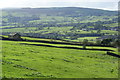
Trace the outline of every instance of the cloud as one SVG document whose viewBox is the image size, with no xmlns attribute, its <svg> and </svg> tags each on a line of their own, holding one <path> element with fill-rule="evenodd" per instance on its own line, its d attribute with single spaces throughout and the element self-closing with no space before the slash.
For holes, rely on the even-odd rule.
<svg viewBox="0 0 120 80">
<path fill-rule="evenodd" d="M 42 1 L 38 0 L 34 0 L 34 1 L 47 2 L 119 2 L 119 0 L 40 0 Z M 33 0 L 28 0 L 31 1 Z"/>
<path fill-rule="evenodd" d="M 28 1 L 29 0 L 1 0 L 3 1 L 0 0 L 0 8 L 12 7 L 16 7 L 20 5 L 22 6 L 21 3 L 24 3 Z"/>
</svg>

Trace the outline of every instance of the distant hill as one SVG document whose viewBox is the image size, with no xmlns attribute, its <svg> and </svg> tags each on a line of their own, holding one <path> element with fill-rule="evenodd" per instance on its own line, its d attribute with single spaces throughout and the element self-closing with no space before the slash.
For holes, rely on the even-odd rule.
<svg viewBox="0 0 120 80">
<path fill-rule="evenodd" d="M 74 7 L 54 7 L 52 8 L 17 8 L 13 9 L 15 8 L 11 9 L 3 9 L 3 11 L 7 11 L 9 13 L 19 13 L 24 14 L 28 15 L 26 14 L 33 15 L 33 14 L 36 15 L 42 15 L 40 14 L 53 16 L 57 15 L 55 16 L 71 16 L 75 17 L 82 16 L 110 16 L 117 15 L 117 11 L 112 11 L 97 9 L 86 8 Z"/>
</svg>

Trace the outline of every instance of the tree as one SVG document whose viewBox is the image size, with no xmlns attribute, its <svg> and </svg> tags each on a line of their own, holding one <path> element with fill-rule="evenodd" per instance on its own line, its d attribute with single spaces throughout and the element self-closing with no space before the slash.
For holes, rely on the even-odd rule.
<svg viewBox="0 0 120 80">
<path fill-rule="evenodd" d="M 91 33 L 94 33 L 92 29 Z"/>
<path fill-rule="evenodd" d="M 97 31 L 98 34 L 102 32 L 101 31 L 100 29 L 98 30 Z"/>
<path fill-rule="evenodd" d="M 88 44 L 88 40 L 86 39 L 84 39 L 83 42 L 83 49 L 86 49 L 86 45 Z"/>
<path fill-rule="evenodd" d="M 119 53 L 120 51 L 120 40 L 118 39 L 116 39 L 116 40 L 112 42 L 112 45 L 118 48 Z"/>
<path fill-rule="evenodd" d="M 96 43 L 97 45 L 101 45 L 101 40 L 98 40 L 97 38 Z"/>
<path fill-rule="evenodd" d="M 101 44 L 106 45 L 110 45 L 110 44 L 112 41 L 112 39 L 103 39 L 101 42 Z"/>
</svg>

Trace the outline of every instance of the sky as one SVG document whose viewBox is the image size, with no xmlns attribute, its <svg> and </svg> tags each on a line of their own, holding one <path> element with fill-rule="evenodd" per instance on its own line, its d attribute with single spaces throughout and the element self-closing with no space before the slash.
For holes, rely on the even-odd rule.
<svg viewBox="0 0 120 80">
<path fill-rule="evenodd" d="M 119 0 L 0 0 L 0 8 L 19 8 L 28 7 L 35 8 L 39 8 L 43 7 L 41 8 L 54 7 L 81 7 L 90 8 L 94 8 L 108 10 L 117 10 L 118 8 L 118 4 Z"/>
</svg>

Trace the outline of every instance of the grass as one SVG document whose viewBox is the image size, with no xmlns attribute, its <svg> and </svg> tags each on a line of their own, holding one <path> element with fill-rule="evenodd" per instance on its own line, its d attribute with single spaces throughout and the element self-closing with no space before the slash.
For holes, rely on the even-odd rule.
<svg viewBox="0 0 120 80">
<path fill-rule="evenodd" d="M 118 23 L 113 23 L 111 24 L 104 24 L 104 26 L 111 27 L 117 27 L 118 25 Z"/>
<path fill-rule="evenodd" d="M 105 33 L 114 34 L 118 33 L 118 31 L 108 30 L 101 30 L 101 33 Z"/>
<path fill-rule="evenodd" d="M 82 48 L 82 46 L 78 45 L 72 45 L 58 44 L 53 44 L 47 43 L 33 42 L 18 42 L 21 43 L 34 44 L 41 44 L 45 45 L 58 46 L 59 47 L 60 46 L 69 47 L 73 47 Z M 52 42 L 50 41 L 57 42 L 63 42 L 64 44 L 65 41 L 58 40 L 50 39 L 37 38 L 23 37 L 22 36 L 23 39 L 32 40 L 44 41 L 48 41 Z M 110 47 L 106 47 L 92 46 L 87 46 L 88 49 L 104 49 L 102 48 L 107 49 L 109 49 L 115 51 L 117 54 L 117 48 Z M 84 38 L 79 38 L 79 40 L 82 39 L 80 40 L 89 39 L 95 39 L 99 37 L 82 37 Z M 4 35 L 4 37 L 5 37 L 5 36 Z"/>
<path fill-rule="evenodd" d="M 83 41 L 84 39 L 88 39 L 90 41 L 94 41 L 98 38 L 100 37 L 80 37 L 82 38 L 78 38 L 78 40 Z"/>
<path fill-rule="evenodd" d="M 15 27 L 13 26 L 0 26 L 0 28 L 4 28 L 11 27 Z"/>
<path fill-rule="evenodd" d="M 68 44 L 70 45 L 60 44 L 55 44 L 47 43 L 35 42 L 31 42 L 19 41 L 19 43 L 23 43 L 32 44 L 37 44 L 48 45 L 62 47 L 73 47 L 82 48 L 82 46 L 80 45 L 72 45 Z M 66 43 L 66 41 L 58 40 L 51 39 L 37 38 L 26 37 L 22 37 L 23 39 L 30 40 L 44 41 L 53 42 L 61 42 Z M 107 49 L 115 51 L 117 54 L 117 48 L 110 47 L 106 47 L 92 46 L 87 46 L 88 49 Z M 79 40 L 90 39 L 95 39 L 98 37 L 81 37 L 83 38 L 79 38 Z M 2 37 L 7 37 L 5 38 L 9 37 L 5 35 Z"/>
<path fill-rule="evenodd" d="M 43 45 L 47 45 L 59 47 L 71 47 L 82 48 L 84 46 L 74 45 L 69 45 L 59 44 L 55 44 L 45 43 L 33 42 L 18 42 L 20 43 L 33 44 L 35 45 L 36 44 L 40 45 L 38 44 Z M 105 47 L 93 46 L 87 46 L 87 49 L 107 49 L 115 51 L 116 55 L 117 53 L 117 49 L 112 47 Z"/>
<path fill-rule="evenodd" d="M 35 30 L 37 28 L 35 27 L 31 27 L 27 28 L 18 28 L 6 29 L 2 29 L 3 32 L 23 32 L 27 33 L 31 31 L 29 30 Z"/>
<path fill-rule="evenodd" d="M 73 46 L 73 45 L 52 44 L 44 43 L 32 42 L 14 41 L 2 41 L 3 47 L 3 66 L 3 77 L 6 77 L 11 78 L 9 77 L 18 78 L 117 78 L 118 74 L 118 59 L 114 57 L 107 55 L 106 56 L 106 51 L 99 51 L 83 50 L 69 49 L 61 48 L 47 47 L 43 46 L 27 45 L 22 45 L 19 43 L 38 44 L 44 44 L 58 46 L 69 46 L 73 47 Z M 75 47 L 80 47 L 78 46 L 74 46 Z M 100 48 L 104 48 L 102 47 L 97 47 Z M 114 49 L 116 48 L 112 48 L 110 49 Z"/>
<path fill-rule="evenodd" d="M 71 26 L 71 22 L 72 24 L 76 23 L 86 23 L 90 22 L 105 21 L 110 21 L 115 18 L 117 18 L 117 16 L 93 16 L 77 17 L 72 18 L 74 17 L 65 16 L 67 17 L 61 16 L 53 16 L 41 15 L 39 20 L 32 20 L 27 22 L 29 25 L 29 23 L 33 24 L 34 27 L 30 27 L 28 26 L 20 28 L 16 26 L 16 28 L 15 25 L 15 24 L 17 25 L 19 24 L 20 26 L 22 25 L 18 23 L 19 22 L 13 23 L 9 23 L 9 25 L 7 26 L 1 26 L 0 28 L 5 28 L 3 29 L 2 30 L 3 33 L 9 32 L 13 32 L 28 33 L 39 33 L 46 36 L 46 35 L 50 35 L 50 33 L 58 33 L 58 37 L 62 38 L 64 38 L 59 35 L 63 35 L 76 34 L 78 35 L 85 34 L 97 33 L 97 30 L 83 31 L 85 30 L 79 29 L 74 29 L 75 27 L 72 25 Z M 101 30 L 101 33 L 105 33 L 106 35 L 110 35 L 118 33 L 116 32 L 118 31 L 110 30 Z M 102 24 L 105 26 L 110 27 L 114 27 L 118 26 L 118 25 L 117 21 L 116 23 L 106 24 Z M 52 24 L 50 25 L 54 24 L 55 25 L 51 27 L 45 26 L 45 27 L 40 29 L 41 26 L 34 26 L 38 24 L 42 24 L 40 25 L 47 24 Z M 12 13 L 13 16 L 18 16 L 23 17 L 27 15 L 25 14 L 24 13 L 20 15 L 19 13 Z M 72 40 L 71 36 L 67 36 L 65 37 L 70 37 L 69 40 L 72 41 L 79 41 L 79 37 L 75 38 L 77 39 Z M 85 28 L 94 28 L 94 26 L 89 26 L 89 25 Z M 76 28 L 78 27 L 79 28 L 81 28 L 82 24 L 78 25 L 76 24 L 77 27 Z M 7 18 L 4 18 L 3 21 L 7 22 Z M 58 27 L 57 25 L 66 25 L 64 26 Z M 8 29 L 6 29 L 10 27 L 14 27 L 15 27 L 15 28 Z M 95 42 L 91 40 L 93 39 L 91 39 L 90 42 Z M 6 13 L 7 12 L 2 12 L 5 13 Z M 66 40 L 68 39 L 66 38 L 65 38 Z M 28 16 L 30 17 L 29 14 Z M 7 14 L 3 14 L 5 15 Z M 74 37 L 73 35 L 72 37 Z"/>
<path fill-rule="evenodd" d="M 38 38 L 34 38 L 26 37 L 22 37 L 23 39 L 30 40 L 34 40 L 43 41 L 47 41 L 52 42 L 50 41 L 57 42 L 66 42 L 64 41 L 51 39 Z"/>
</svg>

